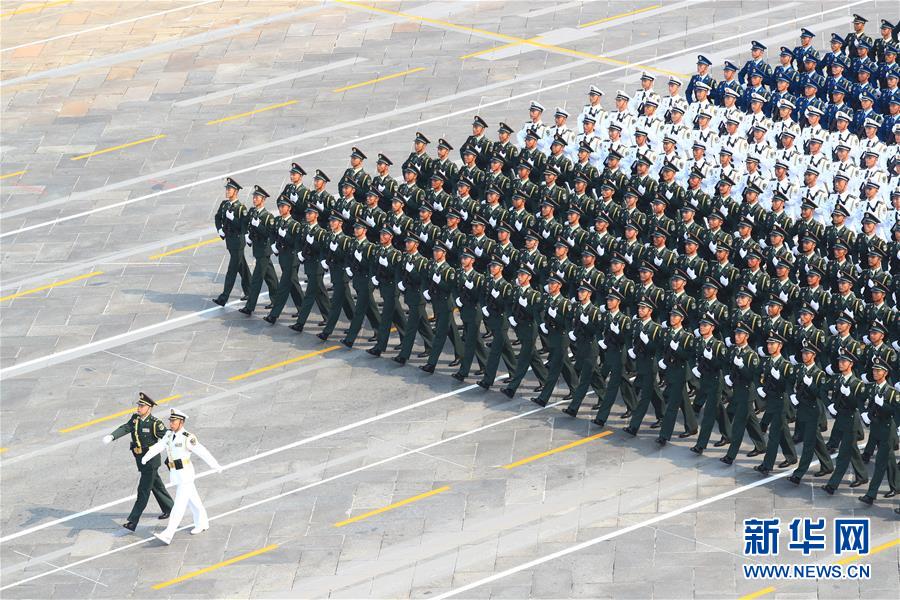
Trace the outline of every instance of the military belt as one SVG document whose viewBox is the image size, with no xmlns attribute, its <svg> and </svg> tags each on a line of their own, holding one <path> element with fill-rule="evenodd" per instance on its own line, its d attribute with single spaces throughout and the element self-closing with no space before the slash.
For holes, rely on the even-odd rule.
<svg viewBox="0 0 900 600">
<path fill-rule="evenodd" d="M 183 459 L 167 460 L 166 464 L 169 469 L 180 470 L 191 463 L 189 458 L 185 458 Z"/>
</svg>

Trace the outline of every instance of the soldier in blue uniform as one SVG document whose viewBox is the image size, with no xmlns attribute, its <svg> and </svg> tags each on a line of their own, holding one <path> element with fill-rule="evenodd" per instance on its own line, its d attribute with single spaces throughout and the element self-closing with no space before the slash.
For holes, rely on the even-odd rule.
<svg viewBox="0 0 900 600">
<path fill-rule="evenodd" d="M 729 88 L 737 92 L 737 97 L 740 98 L 743 92 L 743 86 L 737 81 L 736 76 L 738 69 L 736 65 L 727 59 L 724 63 L 723 71 L 725 78 L 721 81 L 717 83 L 713 90 L 711 99 L 716 105 L 720 106 L 724 105 L 725 89 Z M 744 110 L 745 108 L 738 103 L 738 108 Z M 688 99 L 693 101 L 693 97 Z"/>
<path fill-rule="evenodd" d="M 836 131 L 836 117 L 838 112 L 846 112 L 851 118 L 852 123 L 853 109 L 844 101 L 847 91 L 845 85 L 841 85 L 834 88 L 831 92 L 831 101 L 827 104 L 823 121 L 823 125 L 830 131 Z"/>
<path fill-rule="evenodd" d="M 738 72 L 738 79 L 739 83 L 744 84 L 748 82 L 751 71 L 759 71 L 762 75 L 762 83 L 770 86 L 772 73 L 772 69 L 770 65 L 764 61 L 763 57 L 767 47 L 759 41 L 755 40 L 751 42 L 751 59 L 747 61 L 742 69 Z"/>
<path fill-rule="evenodd" d="M 808 124 L 806 112 L 812 106 L 817 107 L 824 115 L 824 104 L 818 97 L 818 91 L 823 84 L 822 77 L 816 74 L 808 74 L 808 78 L 804 85 L 804 96 L 797 99 L 796 104 L 795 119 L 803 128 Z"/>
<path fill-rule="evenodd" d="M 883 115 L 889 114 L 890 108 L 890 104 L 898 97 L 900 97 L 900 87 L 897 86 L 900 81 L 900 67 L 896 66 L 885 74 L 886 83 L 886 87 L 880 90 L 877 100 L 876 110 Z"/>
<path fill-rule="evenodd" d="M 874 119 L 882 116 L 874 110 L 875 95 L 867 91 L 862 93 L 859 97 L 860 109 L 853 112 L 853 119 L 850 126 L 850 130 L 860 136 L 865 135 L 863 130 L 866 119 Z"/>
<path fill-rule="evenodd" d="M 869 55 L 871 48 L 871 42 L 868 40 L 859 40 L 856 49 L 856 57 L 851 53 L 851 59 L 849 65 L 849 72 L 846 76 L 852 81 L 856 81 L 856 75 L 863 65 L 876 65 Z"/>
<path fill-rule="evenodd" d="M 853 14 L 853 25 L 854 31 L 849 33 L 845 37 L 845 47 L 849 56 L 854 59 L 857 55 L 857 50 L 861 42 L 867 42 L 871 44 L 871 37 L 866 34 L 864 30 L 867 19 L 858 14 Z"/>
<path fill-rule="evenodd" d="M 773 70 L 773 82 L 777 85 L 778 78 L 783 78 L 790 83 L 788 89 L 793 92 L 795 85 L 800 73 L 805 72 L 806 66 L 800 67 L 804 64 L 803 60 L 806 55 L 795 56 L 793 51 L 786 46 L 782 46 L 779 57 L 781 62 Z M 797 60 L 798 66 L 796 69 L 791 63 L 792 60 Z"/>
<path fill-rule="evenodd" d="M 844 40 L 838 33 L 833 33 L 830 42 L 831 50 L 823 55 L 819 62 L 818 71 L 823 74 L 827 74 L 830 73 L 830 68 L 834 61 L 839 58 L 846 59 Z"/>
<path fill-rule="evenodd" d="M 805 28 L 801 29 L 800 45 L 795 47 L 792 54 L 796 63 L 797 70 L 801 72 L 806 72 L 806 57 L 811 56 L 815 58 L 817 65 L 819 60 L 819 53 L 811 43 L 816 34 Z M 783 53 L 786 48 L 782 48 Z"/>
<path fill-rule="evenodd" d="M 707 84 L 713 89 L 716 85 L 715 81 L 709 73 L 709 69 L 712 63 L 709 59 L 702 55 L 698 55 L 697 60 L 697 73 L 692 75 L 685 92 L 686 99 L 690 102 L 694 102 L 694 90 L 697 82 L 701 81 Z"/>
<path fill-rule="evenodd" d="M 884 59 L 877 62 L 878 66 L 876 72 L 876 78 L 879 87 L 884 88 L 888 86 L 887 77 L 888 73 L 898 67 L 897 58 L 900 51 L 896 42 L 884 46 Z"/>
</svg>

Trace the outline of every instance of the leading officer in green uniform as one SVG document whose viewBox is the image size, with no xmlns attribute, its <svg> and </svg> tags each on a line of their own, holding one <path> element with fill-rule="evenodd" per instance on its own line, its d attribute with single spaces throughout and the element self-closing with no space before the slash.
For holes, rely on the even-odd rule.
<svg viewBox="0 0 900 600">
<path fill-rule="evenodd" d="M 272 251 L 269 240 L 274 232 L 275 222 L 275 217 L 265 208 L 264 204 L 269 195 L 264 189 L 258 185 L 254 186 L 253 199 L 254 206 L 250 209 L 243 225 L 244 237 L 246 245 L 251 248 L 256 262 L 252 273 L 247 304 L 238 311 L 249 316 L 255 308 L 264 280 L 268 289 L 270 302 L 275 296 L 278 285 L 278 279 L 271 258 Z M 266 308 L 272 308 L 270 304 Z"/>
<path fill-rule="evenodd" d="M 152 409 L 157 403 L 144 393 L 140 391 L 135 413 L 123 424 L 102 439 L 105 445 L 120 437 L 130 435 L 130 447 L 135 459 L 140 475 L 136 500 L 126 522 L 123 526 L 127 529 L 134 531 L 152 492 L 162 510 L 159 519 L 167 519 L 173 507 L 173 500 L 167 491 L 158 473 L 161 462 L 159 456 L 154 457 L 145 465 L 140 462 L 145 453 L 165 435 L 167 428 L 163 422 L 151 414 Z"/>
<path fill-rule="evenodd" d="M 244 253 L 243 224 L 247 214 L 247 208 L 238 201 L 238 192 L 242 187 L 230 177 L 226 179 L 225 191 L 225 198 L 221 203 L 215 215 L 215 225 L 220 238 L 226 242 L 226 247 L 229 253 L 229 261 L 225 279 L 223 292 L 212 301 L 221 306 L 225 305 L 235 283 L 236 277 L 240 275 L 243 294 L 242 300 L 246 300 L 250 287 L 250 274 Z"/>
</svg>

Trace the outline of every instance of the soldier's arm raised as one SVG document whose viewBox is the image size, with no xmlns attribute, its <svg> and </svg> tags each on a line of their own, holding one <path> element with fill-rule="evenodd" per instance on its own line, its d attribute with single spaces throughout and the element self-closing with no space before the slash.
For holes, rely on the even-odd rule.
<svg viewBox="0 0 900 600">
<path fill-rule="evenodd" d="M 164 438 L 162 438 L 148 449 L 148 450 L 144 455 L 141 460 L 142 464 L 146 464 L 153 458 L 161 453 L 165 450 L 165 443 Z"/>
<path fill-rule="evenodd" d="M 114 430 L 109 434 L 103 438 L 104 442 L 108 444 L 118 438 L 128 434 L 130 431 L 131 417 L 127 422 L 121 425 Z"/>
<path fill-rule="evenodd" d="M 191 451 L 199 456 L 213 469 L 221 474 L 222 467 L 213 455 L 199 442 L 195 436 L 190 435 L 188 439 L 188 446 Z"/>
</svg>

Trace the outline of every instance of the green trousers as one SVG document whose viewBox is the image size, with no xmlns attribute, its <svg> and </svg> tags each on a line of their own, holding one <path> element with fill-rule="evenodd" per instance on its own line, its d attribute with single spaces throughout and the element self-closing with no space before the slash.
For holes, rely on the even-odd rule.
<svg viewBox="0 0 900 600">
<path fill-rule="evenodd" d="M 245 307 L 251 311 L 255 309 L 263 282 L 265 283 L 269 292 L 270 302 L 277 292 L 278 281 L 275 270 L 269 255 L 264 254 L 257 257 L 250 280 L 250 288 L 247 303 Z"/>
<path fill-rule="evenodd" d="M 280 315 L 286 303 L 289 295 L 298 310 L 302 304 L 304 295 L 299 283 L 299 277 L 295 259 L 293 253 L 286 250 L 278 255 L 279 264 L 281 269 L 281 274 L 276 291 L 275 296 L 270 298 L 271 303 L 273 306 L 269 314 L 271 318 L 277 319 Z"/>
<path fill-rule="evenodd" d="M 848 466 L 852 465 L 856 477 L 860 479 L 867 479 L 867 474 L 857 444 L 857 438 L 853 424 L 854 417 L 858 418 L 856 410 L 838 409 L 838 414 L 835 420 L 835 426 L 840 428 L 841 435 L 839 439 L 838 454 L 835 464 L 835 469 L 827 484 L 833 488 L 837 488 L 847 470 Z"/>
<path fill-rule="evenodd" d="M 745 387 L 733 389 L 732 402 L 728 405 L 733 411 L 731 431 L 731 443 L 726 454 L 731 460 L 735 459 L 740 449 L 745 433 L 749 435 L 754 444 L 754 449 L 761 452 L 766 449 L 766 439 L 763 433 L 758 419 L 754 413 L 749 396 L 749 389 Z"/>
<path fill-rule="evenodd" d="M 824 439 L 818 427 L 819 412 L 818 405 L 812 406 L 801 404 L 796 410 L 799 431 L 803 445 L 798 465 L 792 474 L 798 478 L 802 478 L 807 472 L 811 463 L 813 455 L 817 457 L 821 467 L 827 471 L 834 470 L 834 464 L 825 445 Z"/>
<path fill-rule="evenodd" d="M 872 498 L 876 497 L 885 474 L 887 472 L 890 490 L 897 490 L 897 464 L 894 446 L 896 439 L 896 430 L 892 419 L 883 419 L 876 416 L 870 427 L 870 438 L 876 438 L 877 450 L 875 457 L 875 464 L 869 487 L 866 495 Z"/>
<path fill-rule="evenodd" d="M 167 490 L 158 472 L 161 462 L 158 456 L 145 465 L 141 464 L 142 455 L 134 455 L 140 476 L 136 499 L 127 520 L 132 523 L 137 524 L 148 503 L 151 493 L 153 494 L 163 513 L 169 513 L 172 509 L 174 502 Z"/>
<path fill-rule="evenodd" d="M 352 283 L 356 296 L 352 319 L 347 333 L 344 339 L 351 347 L 358 336 L 363 324 L 364 319 L 368 318 L 370 325 L 374 331 L 378 331 L 380 319 L 375 309 L 375 304 L 370 281 L 364 273 L 354 275 Z"/>
<path fill-rule="evenodd" d="M 250 289 L 250 273 L 244 253 L 243 244 L 236 249 L 228 248 L 229 256 L 229 262 L 227 268 L 223 290 L 219 297 L 220 300 L 227 301 L 236 282 L 237 275 L 240 275 L 243 294 L 248 296 Z"/>
</svg>

